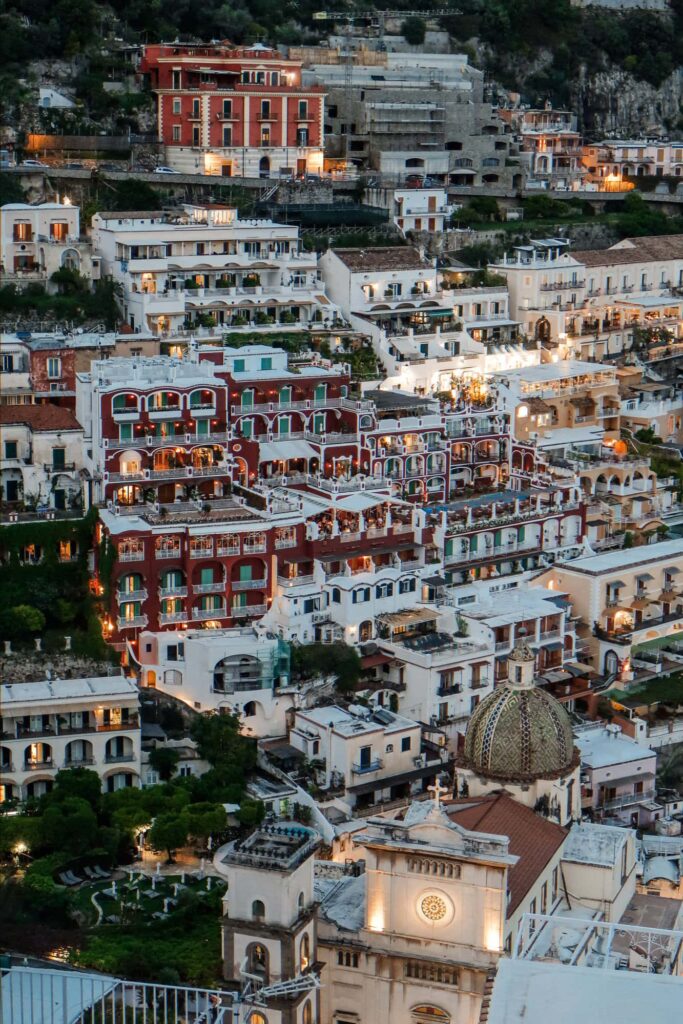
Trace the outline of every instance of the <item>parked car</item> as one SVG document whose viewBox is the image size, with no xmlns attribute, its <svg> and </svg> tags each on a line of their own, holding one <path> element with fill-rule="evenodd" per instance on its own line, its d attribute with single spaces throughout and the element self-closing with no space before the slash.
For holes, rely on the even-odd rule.
<svg viewBox="0 0 683 1024">
<path fill-rule="evenodd" d="M 47 169 L 48 165 L 36 159 L 26 159 L 22 161 L 21 166 L 26 168 Z"/>
<path fill-rule="evenodd" d="M 116 172 L 123 172 L 127 170 L 126 165 L 109 162 L 103 162 L 98 165 L 97 170 L 101 171 Z"/>
<path fill-rule="evenodd" d="M 405 185 L 411 188 L 419 188 L 423 187 L 423 183 L 424 179 L 421 175 L 411 174 L 406 177 L 405 181 Z"/>
<path fill-rule="evenodd" d="M 178 174 L 179 172 L 169 167 L 165 166 L 158 166 L 154 169 L 154 173 L 161 174 Z"/>
<path fill-rule="evenodd" d="M 85 169 L 85 165 L 81 162 L 76 161 L 72 161 L 66 163 L 63 165 L 65 169 Z"/>
</svg>

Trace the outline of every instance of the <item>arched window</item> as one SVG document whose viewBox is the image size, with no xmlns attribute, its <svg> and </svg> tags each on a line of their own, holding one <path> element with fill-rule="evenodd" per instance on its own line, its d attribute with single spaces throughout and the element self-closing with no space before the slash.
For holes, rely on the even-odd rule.
<svg viewBox="0 0 683 1024">
<path fill-rule="evenodd" d="M 300 955 L 299 960 L 300 972 L 303 973 L 310 965 L 310 942 L 308 934 L 303 935 L 300 945 Z"/>
<path fill-rule="evenodd" d="M 304 912 L 305 906 L 305 896 L 303 892 L 300 892 L 298 898 L 298 910 L 300 914 Z"/>
<path fill-rule="evenodd" d="M 302 1024 L 312 1024 L 313 1015 L 312 1012 L 312 1005 L 309 999 L 304 1005 L 302 1013 Z"/>
<path fill-rule="evenodd" d="M 262 1013 L 254 1011 L 256 1012 L 252 1012 L 248 1019 L 248 1024 L 268 1024 L 267 1019 Z"/>
<path fill-rule="evenodd" d="M 256 711 L 256 705 L 254 701 L 250 701 L 244 704 L 243 713 L 244 717 L 251 717 L 255 715 Z"/>
<path fill-rule="evenodd" d="M 269 969 L 268 952 L 265 946 L 259 943 L 253 943 L 247 947 L 246 953 L 247 963 L 247 972 L 258 977 L 267 983 Z"/>
<path fill-rule="evenodd" d="M 255 919 L 262 919 L 265 915 L 265 906 L 262 900 L 254 900 L 252 903 L 252 917 Z"/>
</svg>

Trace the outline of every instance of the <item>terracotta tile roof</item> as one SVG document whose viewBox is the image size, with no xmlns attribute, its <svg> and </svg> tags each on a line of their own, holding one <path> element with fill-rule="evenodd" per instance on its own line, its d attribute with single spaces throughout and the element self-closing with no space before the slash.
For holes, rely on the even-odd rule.
<svg viewBox="0 0 683 1024">
<path fill-rule="evenodd" d="M 25 425 L 34 431 L 81 430 L 83 429 L 73 413 L 70 409 L 49 404 L 35 404 L 37 405 L 5 406 L 0 406 L 0 425 L 17 424 Z"/>
<path fill-rule="evenodd" d="M 369 273 L 387 271 L 416 270 L 433 269 L 433 263 L 423 258 L 415 247 L 407 246 L 395 246 L 391 247 L 379 247 L 363 249 L 359 248 L 334 248 L 332 252 L 353 272 L 365 272 Z"/>
<path fill-rule="evenodd" d="M 501 793 L 483 797 L 466 798 L 452 802 L 448 808 L 449 817 L 455 822 L 470 830 L 509 837 L 509 853 L 519 857 L 519 861 L 508 873 L 510 900 L 507 909 L 507 918 L 512 915 L 541 874 L 548 863 L 567 838 L 568 833 L 566 829 L 543 818 L 530 809 Z"/>
<path fill-rule="evenodd" d="M 620 265 L 644 262 L 665 261 L 675 258 L 683 258 L 683 233 L 658 236 L 647 236 L 624 239 L 617 245 L 605 250 L 572 251 L 571 255 L 586 266 L 605 266 Z"/>
</svg>

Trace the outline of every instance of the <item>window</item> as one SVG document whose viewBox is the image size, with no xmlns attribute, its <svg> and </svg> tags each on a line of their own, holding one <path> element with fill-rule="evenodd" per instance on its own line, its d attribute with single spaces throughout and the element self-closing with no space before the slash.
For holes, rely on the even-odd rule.
<svg viewBox="0 0 683 1024">
<path fill-rule="evenodd" d="M 265 147 L 270 146 L 271 136 L 270 127 L 266 126 L 261 128 L 260 146 Z"/>
<path fill-rule="evenodd" d="M 401 743 L 401 751 L 404 752 L 411 750 L 411 736 L 407 736 L 402 738 Z"/>
<path fill-rule="evenodd" d="M 181 98 L 176 96 L 173 100 L 173 104 L 172 109 L 174 114 L 181 114 Z"/>
<path fill-rule="evenodd" d="M 192 118 L 200 118 L 200 98 L 193 98 L 192 103 Z"/>
<path fill-rule="evenodd" d="M 233 359 L 233 372 L 245 372 L 245 358 Z"/>
<path fill-rule="evenodd" d="M 298 119 L 308 119 L 308 101 L 304 100 L 300 100 L 298 104 Z"/>
<path fill-rule="evenodd" d="M 252 917 L 255 919 L 262 919 L 265 915 L 265 906 L 262 900 L 254 900 L 252 904 Z"/>
<path fill-rule="evenodd" d="M 232 146 L 232 126 L 224 126 L 222 133 L 222 143 L 223 147 L 228 147 Z"/>
<path fill-rule="evenodd" d="M 61 359 L 54 357 L 47 358 L 47 372 L 48 378 L 53 379 L 61 377 Z"/>
<path fill-rule="evenodd" d="M 173 125 L 172 130 L 172 138 L 174 142 L 179 142 L 181 139 L 181 125 Z"/>
<path fill-rule="evenodd" d="M 558 887 L 559 871 L 558 867 L 554 867 L 552 874 L 552 898 L 553 902 L 557 899 L 558 893 Z"/>
<path fill-rule="evenodd" d="M 200 129 L 198 126 L 194 126 L 192 132 L 192 145 L 196 147 L 200 146 Z"/>
<path fill-rule="evenodd" d="M 272 370 L 272 357 L 261 357 L 261 370 Z"/>
<path fill-rule="evenodd" d="M 400 581 L 399 586 L 399 593 L 402 594 L 416 591 L 416 583 L 415 578 L 411 578 L 404 580 Z"/>
<path fill-rule="evenodd" d="M 9 353 L 3 353 L 1 359 L 0 367 L 3 372 L 13 372 L 14 368 L 14 361 L 13 354 Z"/>
<path fill-rule="evenodd" d="M 270 104 L 270 100 L 261 100 L 261 118 L 268 119 L 271 115 Z"/>
<path fill-rule="evenodd" d="M 332 588 L 332 603 L 341 603 L 341 592 L 339 588 Z"/>
<path fill-rule="evenodd" d="M 222 116 L 225 118 L 232 118 L 232 101 L 229 99 L 223 99 L 222 108 Z"/>
<path fill-rule="evenodd" d="M 309 144 L 309 132 L 308 128 L 298 128 L 297 131 L 297 147 L 307 147 Z"/>
<path fill-rule="evenodd" d="M 307 970 L 310 965 L 310 942 L 308 934 L 304 934 L 301 941 L 300 948 L 299 966 L 301 974 L 302 973 Z"/>
<path fill-rule="evenodd" d="M 18 443 L 15 441 L 6 441 L 4 445 L 6 459 L 18 459 Z"/>
<path fill-rule="evenodd" d="M 172 70 L 172 87 L 175 91 L 181 89 L 181 70 Z"/>
</svg>

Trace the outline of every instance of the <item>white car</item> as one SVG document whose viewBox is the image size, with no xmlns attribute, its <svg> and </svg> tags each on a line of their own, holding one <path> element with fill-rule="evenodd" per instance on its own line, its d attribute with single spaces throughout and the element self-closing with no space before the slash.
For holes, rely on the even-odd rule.
<svg viewBox="0 0 683 1024">
<path fill-rule="evenodd" d="M 24 159 L 21 164 L 22 167 L 33 168 L 46 169 L 48 165 L 38 160 L 34 159 Z"/>
<path fill-rule="evenodd" d="M 165 166 L 158 166 L 154 169 L 154 173 L 163 174 L 178 174 L 179 172 L 169 167 Z"/>
</svg>

